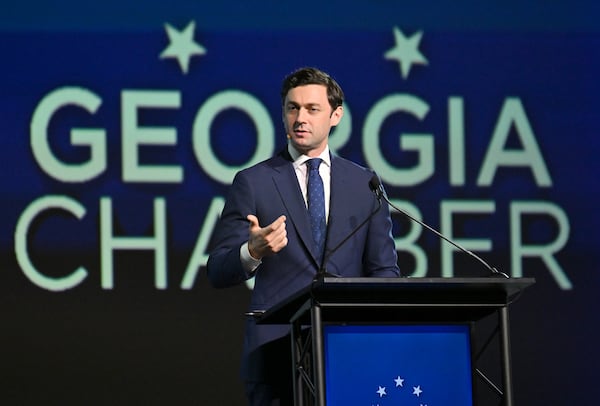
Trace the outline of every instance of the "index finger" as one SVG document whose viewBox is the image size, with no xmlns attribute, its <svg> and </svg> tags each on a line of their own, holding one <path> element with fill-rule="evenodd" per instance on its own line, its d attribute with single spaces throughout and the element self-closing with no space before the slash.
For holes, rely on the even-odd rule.
<svg viewBox="0 0 600 406">
<path fill-rule="evenodd" d="M 268 226 L 271 230 L 275 230 L 285 223 L 286 219 L 286 215 L 282 215 L 279 217 Z"/>
</svg>

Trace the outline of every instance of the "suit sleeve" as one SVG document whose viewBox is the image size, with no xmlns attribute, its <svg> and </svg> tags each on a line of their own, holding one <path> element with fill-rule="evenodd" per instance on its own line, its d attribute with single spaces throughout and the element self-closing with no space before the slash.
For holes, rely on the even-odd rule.
<svg viewBox="0 0 600 406">
<path fill-rule="evenodd" d="M 365 255 L 363 259 L 365 272 L 367 276 L 376 277 L 396 277 L 400 276 L 400 270 L 397 264 L 397 256 L 394 239 L 392 233 L 392 222 L 389 207 L 384 203 L 370 223 L 366 243 Z M 378 204 L 376 200 L 374 204 Z"/>
<path fill-rule="evenodd" d="M 243 267 L 240 257 L 240 248 L 249 239 L 249 223 L 246 216 L 255 212 L 253 191 L 243 173 L 238 173 L 234 179 L 220 219 L 215 230 L 214 247 L 211 251 L 207 264 L 207 273 L 210 283 L 217 288 L 224 288 L 242 283 L 251 276 Z"/>
</svg>

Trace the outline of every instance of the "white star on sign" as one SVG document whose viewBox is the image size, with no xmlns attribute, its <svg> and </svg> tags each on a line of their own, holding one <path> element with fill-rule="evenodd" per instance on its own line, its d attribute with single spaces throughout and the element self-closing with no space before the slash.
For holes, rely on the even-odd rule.
<svg viewBox="0 0 600 406">
<path fill-rule="evenodd" d="M 168 46 L 160 55 L 160 59 L 171 58 L 176 58 L 184 74 L 187 74 L 191 57 L 195 55 L 204 55 L 206 52 L 205 48 L 195 42 L 193 38 L 195 27 L 195 22 L 191 21 L 183 31 L 179 31 L 166 22 L 165 27 L 170 42 Z"/>
<path fill-rule="evenodd" d="M 403 385 L 404 379 L 403 379 L 399 376 L 395 379 L 394 380 L 396 384 L 396 387 L 403 387 Z"/>
<path fill-rule="evenodd" d="M 422 392 L 422 391 L 420 387 L 420 385 L 416 387 L 413 387 L 413 394 L 417 396 L 418 398 Z"/>
<path fill-rule="evenodd" d="M 384 387 L 379 386 L 379 388 L 376 392 L 379 394 L 380 398 L 384 396 L 385 394 L 386 396 L 386 388 Z"/>
<path fill-rule="evenodd" d="M 403 79 L 407 78 L 413 64 L 418 64 L 427 65 L 428 61 L 418 49 L 423 33 L 422 31 L 416 32 L 411 38 L 406 38 L 399 28 L 394 27 L 395 47 L 387 51 L 384 55 L 385 59 L 391 60 L 395 60 L 399 63 Z"/>
</svg>

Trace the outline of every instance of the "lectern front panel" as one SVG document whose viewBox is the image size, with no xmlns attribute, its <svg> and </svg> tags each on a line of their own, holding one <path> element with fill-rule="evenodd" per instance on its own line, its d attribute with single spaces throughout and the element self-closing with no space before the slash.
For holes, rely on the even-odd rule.
<svg viewBox="0 0 600 406">
<path fill-rule="evenodd" d="M 462 406 L 473 404 L 471 345 L 471 333 L 469 324 L 451 325 L 348 325 L 326 324 L 323 329 L 324 341 L 326 401 L 328 405 L 395 405 L 400 404 Z"/>
</svg>

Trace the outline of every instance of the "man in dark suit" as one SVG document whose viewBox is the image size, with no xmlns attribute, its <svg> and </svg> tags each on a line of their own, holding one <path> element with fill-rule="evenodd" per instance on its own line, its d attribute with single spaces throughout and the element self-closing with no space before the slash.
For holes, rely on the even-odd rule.
<svg viewBox="0 0 600 406">
<path fill-rule="evenodd" d="M 255 282 L 249 310 L 265 310 L 311 283 L 324 265 L 328 273 L 342 277 L 398 277 L 399 273 L 389 211 L 386 206 L 377 211 L 375 215 L 335 252 L 330 252 L 377 209 L 378 202 L 368 185 L 374 172 L 330 153 L 327 142 L 330 131 L 343 117 L 343 92 L 334 79 L 316 68 L 301 68 L 285 78 L 281 92 L 284 124 L 289 141 L 286 149 L 272 158 L 239 172 L 233 182 L 215 236 L 215 243 L 207 264 L 208 278 L 215 287 L 227 287 L 241 283 L 255 275 Z M 288 326 L 257 325 L 252 318 L 247 320 L 242 369 L 250 405 L 292 405 L 292 386 Z M 318 157 L 312 173 L 307 162 Z"/>
</svg>

